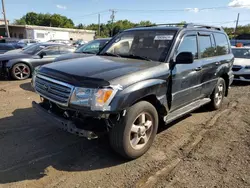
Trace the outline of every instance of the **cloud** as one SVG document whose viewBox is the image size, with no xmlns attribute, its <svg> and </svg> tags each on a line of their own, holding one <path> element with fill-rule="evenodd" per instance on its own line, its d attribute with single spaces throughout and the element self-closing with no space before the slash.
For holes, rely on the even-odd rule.
<svg viewBox="0 0 250 188">
<path fill-rule="evenodd" d="M 228 6 L 231 7 L 246 8 L 250 8 L 250 0 L 231 0 L 233 1 L 229 3 Z"/>
<path fill-rule="evenodd" d="M 59 5 L 59 4 L 55 6 L 59 9 L 61 9 L 66 10 L 67 8 L 67 7 L 63 5 Z"/>
<path fill-rule="evenodd" d="M 196 13 L 200 11 L 199 8 L 186 8 L 185 10 L 187 11 Z"/>
</svg>

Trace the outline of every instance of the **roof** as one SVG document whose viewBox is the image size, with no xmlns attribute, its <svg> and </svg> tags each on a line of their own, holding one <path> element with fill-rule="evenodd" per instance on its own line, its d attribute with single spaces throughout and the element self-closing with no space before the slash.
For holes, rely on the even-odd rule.
<svg viewBox="0 0 250 188">
<path fill-rule="evenodd" d="M 13 25 L 11 24 L 7 26 L 12 27 L 17 27 L 27 29 L 33 29 L 46 30 L 61 31 L 75 32 L 82 33 L 88 33 L 95 34 L 96 31 L 92 30 L 77 29 L 67 28 L 51 27 L 43 26 L 27 25 Z M 0 25 L 0 27 L 5 27 L 5 25 Z"/>
</svg>

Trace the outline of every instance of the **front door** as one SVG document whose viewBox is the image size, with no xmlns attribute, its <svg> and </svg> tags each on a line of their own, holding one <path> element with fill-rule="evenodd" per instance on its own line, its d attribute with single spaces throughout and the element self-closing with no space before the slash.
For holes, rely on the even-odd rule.
<svg viewBox="0 0 250 188">
<path fill-rule="evenodd" d="M 49 47 L 48 47 L 44 49 L 40 52 L 39 52 L 38 56 L 40 53 L 44 53 L 44 56 L 41 58 L 34 59 L 33 63 L 33 67 L 35 67 L 46 64 L 51 63 L 56 59 L 54 58 L 61 56 L 60 51 L 58 46 L 51 46 Z"/>
<path fill-rule="evenodd" d="M 170 111 L 172 111 L 186 105 L 187 104 L 201 97 L 201 79 L 200 81 L 201 74 L 201 66 L 202 66 L 200 61 L 198 58 L 198 43 L 197 36 L 196 32 L 191 34 L 187 34 L 183 36 L 175 54 L 175 56 L 182 52 L 190 52 L 193 54 L 194 58 L 194 62 L 191 64 L 177 64 L 172 71 L 172 103 Z"/>
</svg>

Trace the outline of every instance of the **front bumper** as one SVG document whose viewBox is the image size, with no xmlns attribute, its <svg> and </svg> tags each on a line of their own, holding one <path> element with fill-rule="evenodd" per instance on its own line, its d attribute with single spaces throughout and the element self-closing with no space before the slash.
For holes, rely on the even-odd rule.
<svg viewBox="0 0 250 188">
<path fill-rule="evenodd" d="M 237 81 L 245 81 L 250 82 L 250 69 L 245 69 L 244 67 L 240 69 L 240 70 L 232 72 L 234 73 L 234 80 Z"/>
<path fill-rule="evenodd" d="M 33 109 L 42 117 L 53 124 L 60 128 L 78 136 L 87 138 L 91 140 L 92 139 L 98 138 L 98 137 L 94 132 L 81 129 L 77 128 L 73 121 L 68 120 L 57 115 L 45 109 L 39 104 L 33 101 L 32 104 Z"/>
</svg>

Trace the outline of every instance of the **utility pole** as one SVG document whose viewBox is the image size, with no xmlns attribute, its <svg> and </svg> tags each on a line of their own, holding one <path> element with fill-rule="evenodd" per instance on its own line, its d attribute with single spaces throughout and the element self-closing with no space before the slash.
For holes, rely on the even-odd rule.
<svg viewBox="0 0 250 188">
<path fill-rule="evenodd" d="M 4 4 L 4 0 L 2 0 L 2 11 L 4 12 L 2 12 L 4 16 L 5 25 L 7 37 L 10 38 L 9 30 L 8 26 L 8 22 L 7 22 L 5 8 Z"/>
<path fill-rule="evenodd" d="M 237 20 L 236 19 L 236 24 L 234 33 L 235 41 L 235 46 L 237 43 L 236 37 L 238 25 L 239 23 L 240 13 L 238 13 Z"/>
<path fill-rule="evenodd" d="M 110 9 L 111 13 L 112 13 L 110 17 L 111 21 L 111 37 L 113 37 L 113 24 L 115 17 L 115 13 L 118 12 L 113 9 Z"/>
<path fill-rule="evenodd" d="M 98 15 L 98 36 L 100 36 L 101 35 L 100 30 L 100 12 Z"/>
</svg>

